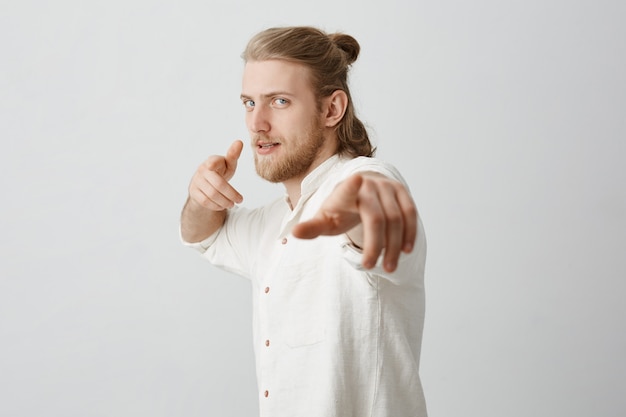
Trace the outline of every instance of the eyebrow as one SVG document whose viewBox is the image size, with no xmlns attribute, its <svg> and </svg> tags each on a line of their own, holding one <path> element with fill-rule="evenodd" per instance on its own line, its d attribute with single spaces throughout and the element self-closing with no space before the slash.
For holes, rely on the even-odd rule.
<svg viewBox="0 0 626 417">
<path fill-rule="evenodd" d="M 289 92 L 279 91 L 274 91 L 276 92 L 272 92 L 261 94 L 259 98 L 264 99 L 277 96 L 282 96 L 293 97 L 293 94 L 287 93 Z M 246 94 L 242 93 L 239 98 L 242 100 L 250 99 L 251 101 L 252 99 L 253 98 Z"/>
</svg>

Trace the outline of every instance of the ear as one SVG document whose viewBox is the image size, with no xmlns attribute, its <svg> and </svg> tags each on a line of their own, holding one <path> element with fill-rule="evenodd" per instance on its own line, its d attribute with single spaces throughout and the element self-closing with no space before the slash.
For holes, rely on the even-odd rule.
<svg viewBox="0 0 626 417">
<path fill-rule="evenodd" d="M 335 127 L 342 119 L 346 111 L 348 104 L 348 97 L 344 90 L 335 90 L 331 95 L 324 100 L 325 105 L 324 110 L 324 127 Z"/>
</svg>

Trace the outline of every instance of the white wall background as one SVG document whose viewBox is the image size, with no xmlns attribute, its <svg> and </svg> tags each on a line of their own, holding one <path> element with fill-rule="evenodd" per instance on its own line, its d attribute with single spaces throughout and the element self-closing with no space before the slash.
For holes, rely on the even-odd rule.
<svg viewBox="0 0 626 417">
<path fill-rule="evenodd" d="M 626 3 L 619 0 L 429 1 L 418 0 L 297 2 L 278 0 L 264 2 L 160 0 L 90 1 L 0 1 L 0 345 L 0 417 L 253 416 L 257 411 L 250 329 L 249 283 L 214 269 L 178 242 L 177 221 L 191 174 L 206 155 L 223 152 L 234 138 L 247 138 L 238 97 L 242 64 L 238 57 L 250 35 L 270 25 L 309 24 L 350 33 L 362 43 L 362 54 L 353 71 L 352 86 L 359 114 L 371 128 L 381 156 L 397 164 L 411 184 L 428 234 L 427 313 L 421 372 L 432 417 L 626 416 L 625 248 L 626 244 L 625 142 L 626 136 Z M 235 180 L 249 205 L 257 205 L 283 190 L 257 180 L 247 148 Z"/>
</svg>

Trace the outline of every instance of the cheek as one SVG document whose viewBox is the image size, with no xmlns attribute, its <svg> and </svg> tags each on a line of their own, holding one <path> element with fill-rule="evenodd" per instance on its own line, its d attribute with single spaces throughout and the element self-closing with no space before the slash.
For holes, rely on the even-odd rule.
<svg viewBox="0 0 626 417">
<path fill-rule="evenodd" d="M 280 121 L 274 121 L 274 127 L 280 129 L 282 133 L 292 136 L 299 136 L 308 129 L 312 122 L 312 119 L 310 115 L 297 114 L 293 114 L 289 117 L 281 117 Z"/>
</svg>

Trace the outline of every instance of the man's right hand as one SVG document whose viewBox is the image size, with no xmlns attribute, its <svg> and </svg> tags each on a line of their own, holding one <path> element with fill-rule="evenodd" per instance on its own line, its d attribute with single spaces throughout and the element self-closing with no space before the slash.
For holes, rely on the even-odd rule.
<svg viewBox="0 0 626 417">
<path fill-rule="evenodd" d="M 225 156 L 217 155 L 211 156 L 198 167 L 191 180 L 189 187 L 189 196 L 181 214 L 181 234 L 183 239 L 188 242 L 200 242 L 218 230 L 223 224 L 226 214 L 226 210 L 243 201 L 241 194 L 229 183 L 237 168 L 237 163 L 243 148 L 243 141 L 237 140 L 231 144 Z"/>
<path fill-rule="evenodd" d="M 233 207 L 235 204 L 243 202 L 243 198 L 239 192 L 227 182 L 233 177 L 237 167 L 237 163 L 243 148 L 243 142 L 239 140 L 235 140 L 231 145 L 227 151 L 225 156 L 217 155 L 211 156 L 199 166 L 192 179 L 189 186 L 189 194 L 190 200 L 200 206 L 213 211 L 221 211 Z"/>
</svg>

